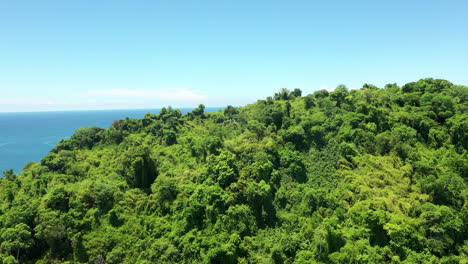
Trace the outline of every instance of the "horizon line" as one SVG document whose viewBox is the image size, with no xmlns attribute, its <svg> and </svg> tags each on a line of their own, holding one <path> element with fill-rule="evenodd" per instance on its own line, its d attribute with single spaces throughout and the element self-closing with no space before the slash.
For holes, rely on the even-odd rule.
<svg viewBox="0 0 468 264">
<path fill-rule="evenodd" d="M 0 111 L 0 114 L 17 113 L 36 113 L 57 112 L 79 112 L 98 111 L 124 111 L 128 110 L 132 111 L 143 110 L 159 110 L 163 108 L 167 108 L 170 107 L 173 109 L 194 109 L 198 107 L 199 106 L 187 107 L 180 107 L 166 106 L 162 106 L 164 107 L 154 108 L 121 108 L 99 109 L 79 109 L 57 110 L 53 110 L 21 111 Z M 205 104 L 205 109 L 210 108 L 224 108 L 228 106 L 229 105 L 223 106 L 206 106 Z M 233 106 L 236 107 L 243 107 L 241 106 Z"/>
</svg>

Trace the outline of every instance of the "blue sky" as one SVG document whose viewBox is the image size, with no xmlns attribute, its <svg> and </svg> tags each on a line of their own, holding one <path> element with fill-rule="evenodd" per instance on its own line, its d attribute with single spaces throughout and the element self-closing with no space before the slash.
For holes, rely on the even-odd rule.
<svg viewBox="0 0 468 264">
<path fill-rule="evenodd" d="M 426 77 L 443 78 L 458 84 L 468 85 L 468 1 L 242 1 L 156 1 L 0 1 L 0 111 L 27 111 L 95 109 L 159 108 L 163 106 L 188 107 L 203 103 L 208 106 L 243 105 L 272 94 L 281 88 L 301 88 L 305 94 L 323 88 L 331 89 L 342 83 L 351 88 L 360 88 L 364 82 L 381 86 L 394 81 L 400 84 Z"/>
</svg>

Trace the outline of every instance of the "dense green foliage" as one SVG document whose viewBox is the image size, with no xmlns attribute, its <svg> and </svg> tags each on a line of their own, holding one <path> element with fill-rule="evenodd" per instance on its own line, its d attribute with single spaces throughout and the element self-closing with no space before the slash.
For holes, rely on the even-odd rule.
<svg viewBox="0 0 468 264">
<path fill-rule="evenodd" d="M 298 88 L 291 92 L 284 88 L 273 96 L 242 108 L 230 107 L 216 113 L 205 113 L 203 104 L 187 115 L 169 107 L 156 114 L 148 114 L 142 119 L 117 120 L 108 130 L 94 127 L 81 128 L 69 139 L 63 140 L 39 163 L 29 163 L 20 175 L 8 170 L 0 181 L 0 263 L 322 263 L 466 263 L 468 256 L 468 138 L 468 88 L 442 80 L 426 79 L 399 87 L 392 83 L 381 89 L 367 83 L 362 89 L 349 91 L 343 84 L 331 92 L 324 90 L 305 96 Z"/>
</svg>

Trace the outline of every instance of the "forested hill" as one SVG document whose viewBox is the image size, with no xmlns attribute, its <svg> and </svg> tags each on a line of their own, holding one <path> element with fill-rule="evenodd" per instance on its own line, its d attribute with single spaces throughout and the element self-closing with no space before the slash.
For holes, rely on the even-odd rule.
<svg viewBox="0 0 468 264">
<path fill-rule="evenodd" d="M 95 127 L 80 128 L 70 139 L 63 140 L 39 163 L 28 163 L 19 176 L 8 170 L 0 181 L 0 263 L 345 263 L 467 263 L 468 257 L 468 138 L 468 87 L 453 84 L 445 80 L 425 79 L 399 87 L 393 83 L 381 88 L 366 84 L 360 90 L 349 90 L 341 84 L 332 92 L 322 90 L 303 96 L 298 88 L 292 91 L 283 88 L 273 96 L 241 108 L 229 107 L 217 113 L 205 113 L 203 105 L 186 115 L 169 107 L 156 114 L 149 113 L 142 119 L 117 120 L 108 130 Z"/>
</svg>

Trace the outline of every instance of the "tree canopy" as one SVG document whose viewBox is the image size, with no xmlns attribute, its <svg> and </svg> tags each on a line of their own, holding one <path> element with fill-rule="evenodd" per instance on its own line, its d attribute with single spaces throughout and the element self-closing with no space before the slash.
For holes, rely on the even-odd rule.
<svg viewBox="0 0 468 264">
<path fill-rule="evenodd" d="M 340 84 L 334 91 L 321 90 L 305 96 L 297 87 L 292 92 L 284 88 L 270 97 L 242 107 L 229 106 L 218 112 L 206 112 L 203 104 L 186 115 L 169 106 L 157 114 L 148 113 L 144 118 L 117 120 L 107 129 L 88 127 L 78 129 L 71 138 L 62 140 L 40 163 L 29 163 L 19 175 L 9 169 L 0 180 L 0 263 L 464 263 L 468 258 L 468 100 L 468 87 L 436 79 L 423 79 L 401 86 L 389 84 L 382 89 L 368 83 L 356 91 Z"/>
</svg>

